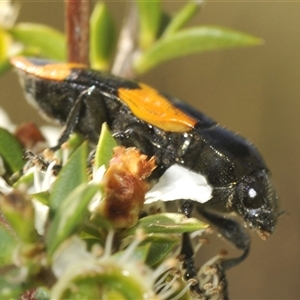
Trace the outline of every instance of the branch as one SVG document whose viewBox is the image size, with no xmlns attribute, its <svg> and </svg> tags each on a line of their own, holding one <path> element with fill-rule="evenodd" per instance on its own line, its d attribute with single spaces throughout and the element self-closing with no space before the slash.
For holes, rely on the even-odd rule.
<svg viewBox="0 0 300 300">
<path fill-rule="evenodd" d="M 89 63 L 89 26 L 90 4 L 90 0 L 65 0 L 65 24 L 67 39 L 68 50 L 67 56 L 69 62 L 75 62 L 82 63 L 88 65 Z"/>
</svg>

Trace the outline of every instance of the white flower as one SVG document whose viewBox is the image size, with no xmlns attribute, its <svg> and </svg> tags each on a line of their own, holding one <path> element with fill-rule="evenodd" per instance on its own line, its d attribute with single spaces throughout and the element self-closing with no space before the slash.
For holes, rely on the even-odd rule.
<svg viewBox="0 0 300 300">
<path fill-rule="evenodd" d="M 152 289 L 154 276 L 152 269 L 142 262 L 135 253 L 136 247 L 140 244 L 141 240 L 137 237 L 129 245 L 120 255 L 112 255 L 113 243 L 113 232 L 109 232 L 102 255 L 98 256 L 96 251 L 92 249 L 92 253 L 87 251 L 85 242 L 75 236 L 68 239 L 58 248 L 53 257 L 52 271 L 58 279 L 51 292 L 51 299 L 58 299 L 70 286 L 75 285 L 75 282 L 93 276 L 101 276 L 106 279 L 113 275 L 116 281 L 115 286 L 121 286 L 129 283 L 134 282 L 138 288 L 143 291 L 143 299 L 148 300 L 157 299 Z M 104 279 L 102 284 L 111 287 Z"/>
<path fill-rule="evenodd" d="M 145 204 L 148 204 L 159 200 L 164 201 L 171 201 L 175 200 L 186 199 L 193 200 L 200 203 L 204 203 L 212 198 L 212 187 L 208 183 L 206 179 L 202 174 L 194 172 L 178 164 L 174 164 L 166 170 L 164 174 L 160 177 L 158 183 L 156 184 L 147 192 Z"/>
<path fill-rule="evenodd" d="M 76 290 L 76 285 L 79 281 L 96 276 L 100 276 L 104 279 L 107 278 L 108 280 L 103 280 L 102 285 L 108 287 L 108 291 L 115 288 L 120 294 L 126 285 L 131 288 L 137 288 L 142 291 L 141 300 L 161 300 L 170 299 L 170 295 L 175 300 L 181 299 L 183 295 L 187 292 L 191 283 L 186 284 L 180 280 L 180 273 L 178 267 L 178 260 L 174 258 L 170 258 L 160 264 L 157 268 L 153 269 L 143 262 L 137 248 L 146 237 L 142 230 L 137 230 L 134 238 L 125 249 L 114 254 L 113 253 L 114 232 L 110 231 L 107 236 L 104 248 L 99 245 L 94 244 L 90 252 L 87 250 L 86 243 L 77 236 L 73 236 L 61 244 L 53 255 L 53 259 L 52 270 L 58 280 L 51 291 L 51 299 L 58 299 L 63 295 L 65 290 L 75 287 L 73 293 L 81 293 L 80 289 Z M 110 277 L 114 277 L 115 281 L 113 287 L 109 282 Z M 95 284 L 90 279 L 91 287 Z"/>
<path fill-rule="evenodd" d="M 93 179 L 88 183 L 92 184 L 96 184 L 99 185 L 101 182 L 106 171 L 106 168 L 103 164 L 101 167 L 96 170 L 94 167 L 93 172 Z M 88 208 L 90 212 L 94 212 L 96 208 L 99 204 L 102 199 L 102 195 L 100 191 L 100 189 L 95 195 L 91 201 L 88 207 Z"/>
<path fill-rule="evenodd" d="M 5 180 L 1 177 L 0 178 L 0 192 L 4 194 L 8 194 L 8 193 L 12 192 L 13 188 L 7 184 Z M 2 162 L 2 159 L 1 160 Z"/>
<path fill-rule="evenodd" d="M 31 190 L 32 193 L 38 193 L 40 192 L 49 190 L 53 182 L 55 181 L 56 177 L 52 174 L 53 168 L 55 164 L 55 160 L 49 164 L 49 165 L 45 173 L 41 172 L 36 166 L 32 168 L 34 168 L 34 190 L 35 191 Z M 40 235 L 43 235 L 45 230 L 45 224 L 47 220 L 49 211 L 49 207 L 48 206 L 33 198 L 32 202 L 35 210 L 35 227 L 37 231 Z"/>
</svg>

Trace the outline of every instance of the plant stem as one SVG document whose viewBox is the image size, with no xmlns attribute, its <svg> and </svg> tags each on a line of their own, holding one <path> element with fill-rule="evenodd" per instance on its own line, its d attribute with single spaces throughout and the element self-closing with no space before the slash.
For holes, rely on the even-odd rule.
<svg viewBox="0 0 300 300">
<path fill-rule="evenodd" d="M 67 39 L 68 50 L 67 56 L 69 62 L 76 62 L 84 64 L 89 65 L 89 26 L 90 4 L 90 0 L 65 0 L 65 24 Z"/>
</svg>

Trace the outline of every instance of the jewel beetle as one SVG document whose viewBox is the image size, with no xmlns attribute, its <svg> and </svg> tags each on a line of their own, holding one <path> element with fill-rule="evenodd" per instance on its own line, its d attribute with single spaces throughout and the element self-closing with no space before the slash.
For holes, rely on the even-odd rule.
<svg viewBox="0 0 300 300">
<path fill-rule="evenodd" d="M 44 115 L 64 125 L 65 129 L 58 142 L 57 148 L 68 139 L 69 135 L 74 131 L 80 132 L 92 142 L 97 143 L 102 123 L 106 122 L 120 144 L 136 147 L 149 156 L 155 156 L 158 167 L 152 176 L 158 179 L 172 164 L 180 164 L 192 171 L 204 175 L 213 189 L 212 199 L 203 204 L 196 204 L 197 211 L 218 228 L 222 235 L 244 251 L 243 255 L 234 261 L 230 261 L 226 267 L 233 265 L 245 258 L 249 250 L 249 238 L 242 228 L 232 219 L 227 218 L 227 214 L 233 213 L 239 216 L 248 227 L 258 230 L 263 236 L 273 233 L 279 213 L 277 195 L 272 183 L 270 173 L 262 157 L 254 145 L 244 138 L 220 125 L 206 115 L 174 97 L 159 92 L 146 84 L 117 77 L 107 73 L 88 69 L 84 66 L 79 64 L 53 63 L 42 59 L 17 57 L 10 60 L 18 72 L 27 98 Z M 187 200 L 182 210 L 189 215 L 193 205 Z"/>
</svg>

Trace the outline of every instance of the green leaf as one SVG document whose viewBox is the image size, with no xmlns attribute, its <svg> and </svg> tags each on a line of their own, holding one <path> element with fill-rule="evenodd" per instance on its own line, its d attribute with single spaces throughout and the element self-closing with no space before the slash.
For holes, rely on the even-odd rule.
<svg viewBox="0 0 300 300">
<path fill-rule="evenodd" d="M 20 295 L 25 291 L 24 287 L 22 287 L 23 283 L 15 283 L 10 281 L 9 278 L 13 278 L 13 275 L 9 274 L 9 276 L 0 276 L 0 299 L 20 299 Z"/>
<path fill-rule="evenodd" d="M 192 1 L 184 5 L 179 12 L 177 12 L 171 20 L 163 33 L 164 38 L 165 37 L 174 33 L 180 29 L 188 23 L 199 11 L 201 6 L 201 2 L 196 1 Z"/>
<path fill-rule="evenodd" d="M 39 239 L 35 226 L 35 211 L 31 199 L 26 195 L 17 190 L 14 190 L 10 193 L 2 196 L 0 199 L 1 210 L 3 214 L 18 238 L 24 243 L 32 244 L 37 242 Z"/>
<path fill-rule="evenodd" d="M 131 255 L 130 254 L 130 259 L 135 261 L 144 262 L 145 262 L 149 254 L 149 251 L 151 246 L 149 242 L 147 243 L 143 242 L 137 247 L 135 249 Z M 127 251 L 125 250 L 121 251 L 120 251 L 114 254 L 114 257 L 119 258 L 121 258 L 123 254 Z"/>
<path fill-rule="evenodd" d="M 51 257 L 57 248 L 63 241 L 74 233 L 83 222 L 87 212 L 87 207 L 89 203 L 99 188 L 97 185 L 88 185 L 84 182 L 83 184 L 74 189 L 63 201 L 57 210 L 52 221 L 46 236 L 46 243 L 49 257 Z"/>
<path fill-rule="evenodd" d="M 152 235 L 148 237 L 140 244 L 142 245 L 146 244 L 150 244 L 146 261 L 147 265 L 151 266 L 151 267 L 156 265 L 166 258 L 166 257 L 174 248 L 180 241 L 179 237 L 173 236 Z"/>
<path fill-rule="evenodd" d="M 34 172 L 26 172 L 26 173 L 22 175 L 15 180 L 17 180 L 13 185 L 14 188 L 17 188 L 23 185 L 28 186 L 32 184 L 33 184 L 34 180 Z"/>
<path fill-rule="evenodd" d="M 40 55 L 48 58 L 63 61 L 66 59 L 66 43 L 65 36 L 60 32 L 48 26 L 43 25 L 39 24 L 27 23 L 19 23 L 8 30 L 8 31 L 16 41 L 20 42 L 27 47 L 39 49 Z"/>
<path fill-rule="evenodd" d="M 148 243 L 144 243 L 143 245 L 141 244 L 137 247 L 131 257 L 131 259 L 133 259 L 137 261 L 144 262 L 145 262 L 149 254 L 149 249 L 150 251 L 151 245 Z"/>
<path fill-rule="evenodd" d="M 13 254 L 18 244 L 17 238 L 13 236 L 11 232 L 10 232 L 5 228 L 3 224 L 0 224 L 0 241 L 1 239 L 0 246 L 0 267 L 10 264 L 13 262 Z M 1 219 L 3 218 L 1 215 Z"/>
<path fill-rule="evenodd" d="M 91 67 L 95 69 L 106 70 L 108 69 L 114 50 L 116 43 L 116 34 L 114 22 L 112 17 L 110 13 L 107 8 L 106 4 L 102 2 L 99 2 L 96 4 L 90 19 L 90 27 L 91 31 L 90 36 L 90 55 Z"/>
<path fill-rule="evenodd" d="M 76 149 L 69 159 L 65 166 L 62 168 L 56 180 L 53 184 L 49 200 L 49 204 L 52 215 L 59 206 L 63 203 L 66 197 L 78 186 L 83 183 L 87 183 L 86 163 L 88 152 L 88 146 L 86 141 L 80 147 Z"/>
<path fill-rule="evenodd" d="M 165 30 L 168 26 L 172 18 L 170 14 L 164 11 L 162 11 L 160 25 L 157 36 L 158 38 L 162 36 Z"/>
<path fill-rule="evenodd" d="M 160 27 L 161 19 L 162 15 L 161 2 L 162 1 L 156 0 L 141 1 L 137 0 L 136 2 L 138 8 L 140 21 L 139 38 L 139 44 L 142 49 L 147 49 L 156 40 Z"/>
<path fill-rule="evenodd" d="M 124 236 L 133 235 L 137 228 L 143 228 L 143 230 L 147 235 L 147 233 L 176 234 L 180 234 L 186 232 L 191 232 L 207 228 L 208 225 L 199 220 L 195 218 L 187 218 L 185 215 L 177 213 L 163 213 L 161 214 L 153 215 L 145 217 L 139 220 L 136 226 L 124 231 L 122 234 Z"/>
<path fill-rule="evenodd" d="M 10 132 L 3 128 L 0 128 L 0 154 L 2 158 L 8 167 L 9 171 L 13 173 L 18 171 L 21 170 L 24 165 L 24 161 L 22 157 L 23 155 L 23 150 L 20 143 L 19 142 Z"/>
<path fill-rule="evenodd" d="M 110 160 L 112 158 L 113 152 L 113 148 L 117 146 L 116 142 L 109 131 L 108 127 L 106 123 L 103 123 L 99 140 L 96 150 L 95 159 L 95 165 L 96 169 L 97 169 L 103 165 L 107 168 Z"/>
<path fill-rule="evenodd" d="M 106 233 L 107 231 L 112 229 L 113 227 L 110 221 L 105 218 L 98 213 L 94 211 L 91 216 L 89 220 L 85 222 L 84 226 L 82 230 L 87 234 L 102 241 L 104 241 L 106 237 Z M 101 185 L 99 188 L 101 189 Z M 98 229 L 101 228 L 101 230 Z"/>
<path fill-rule="evenodd" d="M 84 137 L 80 134 L 76 132 L 75 132 L 71 134 L 68 140 L 68 147 L 69 155 L 70 155 L 85 141 Z"/>
<path fill-rule="evenodd" d="M 262 40 L 261 39 L 248 34 L 229 29 L 211 26 L 203 26 L 199 27 L 182 30 L 159 40 L 147 51 L 137 59 L 134 66 L 136 71 L 141 74 L 165 61 L 195 53 L 239 47 L 254 46 L 262 44 Z"/>
<path fill-rule="evenodd" d="M 42 192 L 41 192 L 33 194 L 32 195 L 33 198 L 43 204 L 48 206 L 49 204 L 49 198 L 50 196 L 49 191 L 44 191 Z"/>
</svg>

